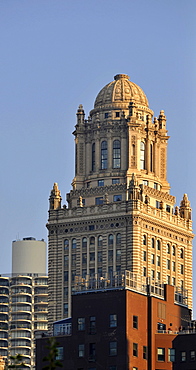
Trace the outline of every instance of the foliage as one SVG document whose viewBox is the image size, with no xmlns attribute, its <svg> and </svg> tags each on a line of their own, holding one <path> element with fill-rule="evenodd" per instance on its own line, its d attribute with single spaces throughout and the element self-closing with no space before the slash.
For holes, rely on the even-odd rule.
<svg viewBox="0 0 196 370">
<path fill-rule="evenodd" d="M 26 366 L 24 362 L 22 361 L 23 359 L 23 355 L 19 354 L 14 355 L 16 356 L 10 356 L 11 364 L 7 365 L 6 368 L 9 369 L 20 369 Z"/>
<path fill-rule="evenodd" d="M 49 349 L 49 354 L 45 357 L 44 357 L 43 361 L 48 361 L 49 364 L 43 367 L 42 369 L 45 370 L 55 370 L 57 366 L 58 367 L 63 367 L 62 363 L 58 360 L 56 359 L 58 355 L 57 343 L 55 338 L 52 337 L 48 339 L 49 344 L 45 347 Z"/>
</svg>

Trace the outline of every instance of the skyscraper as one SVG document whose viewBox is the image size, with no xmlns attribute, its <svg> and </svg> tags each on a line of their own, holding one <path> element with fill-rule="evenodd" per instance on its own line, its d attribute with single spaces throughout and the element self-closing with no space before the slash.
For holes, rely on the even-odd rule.
<svg viewBox="0 0 196 370">
<path fill-rule="evenodd" d="M 137 279 L 157 281 L 173 285 L 184 292 L 188 291 L 188 306 L 192 308 L 192 226 L 190 201 L 185 193 L 179 207 L 175 207 L 175 197 L 170 194 L 170 186 L 167 180 L 167 142 L 169 138 L 167 134 L 165 113 L 162 109 L 157 119 L 149 106 L 147 97 L 139 86 L 129 80 L 129 75 L 118 74 L 98 94 L 88 118 L 86 120 L 83 105 L 79 105 L 74 135 L 75 139 L 75 176 L 72 183 L 72 190 L 67 195 L 68 206 L 61 206 L 61 195 L 56 182 L 50 194 L 49 220 L 47 226 L 49 233 L 49 321 L 52 322 L 71 315 L 71 296 L 73 287 L 80 275 L 85 281 L 86 277 L 114 275 L 125 269 L 131 271 Z"/>
</svg>

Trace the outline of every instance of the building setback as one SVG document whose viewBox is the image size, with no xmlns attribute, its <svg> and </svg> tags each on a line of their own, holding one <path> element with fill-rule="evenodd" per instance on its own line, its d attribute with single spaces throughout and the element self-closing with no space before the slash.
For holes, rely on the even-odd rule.
<svg viewBox="0 0 196 370">
<path fill-rule="evenodd" d="M 49 235 L 48 251 L 49 255 L 49 318 L 50 328 L 54 321 L 71 316 L 71 295 L 76 279 L 85 279 L 117 275 L 126 269 L 140 277 L 159 283 L 171 285 L 183 295 L 188 295 L 188 307 L 192 309 L 192 226 L 190 201 L 185 193 L 179 207 L 175 207 L 175 197 L 170 194 L 170 186 L 167 180 L 167 142 L 169 138 L 167 134 L 165 113 L 162 109 L 157 119 L 148 104 L 147 97 L 139 86 L 129 80 L 129 75 L 119 74 L 98 93 L 93 109 L 86 120 L 82 104 L 77 111 L 77 121 L 74 132 L 75 140 L 75 176 L 72 182 L 72 190 L 67 195 L 68 207 L 61 204 L 61 195 L 56 182 L 50 194 L 49 218 L 47 226 Z"/>
</svg>

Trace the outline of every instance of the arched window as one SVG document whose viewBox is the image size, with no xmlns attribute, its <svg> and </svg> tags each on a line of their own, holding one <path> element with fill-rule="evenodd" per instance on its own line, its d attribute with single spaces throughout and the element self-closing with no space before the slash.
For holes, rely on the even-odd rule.
<svg viewBox="0 0 196 370">
<path fill-rule="evenodd" d="M 116 236 L 116 245 L 118 245 L 118 247 L 121 243 L 121 235 L 119 232 Z"/>
<path fill-rule="evenodd" d="M 155 246 L 155 242 L 153 237 L 151 240 L 151 247 L 154 248 Z"/>
<path fill-rule="evenodd" d="M 111 246 L 113 245 L 113 236 L 111 233 L 108 237 L 108 245 Z"/>
<path fill-rule="evenodd" d="M 184 252 L 182 248 L 180 250 L 180 258 L 184 258 Z"/>
<path fill-rule="evenodd" d="M 147 239 L 146 235 L 143 235 L 143 245 L 146 245 L 147 243 Z"/>
<path fill-rule="evenodd" d="M 160 240 L 157 240 L 157 250 L 160 250 L 161 249 L 161 245 Z"/>
<path fill-rule="evenodd" d="M 72 239 L 72 249 L 76 249 L 76 239 L 74 239 L 76 238 Z"/>
<path fill-rule="evenodd" d="M 92 171 L 95 171 L 95 143 L 93 143 L 92 146 Z"/>
<path fill-rule="evenodd" d="M 101 146 L 101 169 L 107 169 L 107 141 L 102 141 Z"/>
<path fill-rule="evenodd" d="M 101 247 L 103 244 L 103 237 L 102 236 L 98 236 L 98 247 Z"/>
<path fill-rule="evenodd" d="M 121 164 L 120 165 L 121 157 L 121 148 L 120 141 L 118 140 L 114 140 L 113 145 L 113 168 L 120 168 Z"/>
<path fill-rule="evenodd" d="M 167 253 L 170 254 L 170 244 L 167 244 Z"/>
<path fill-rule="evenodd" d="M 172 255 L 175 256 L 175 246 L 173 244 L 172 249 Z"/>
<path fill-rule="evenodd" d="M 64 250 L 70 249 L 69 248 L 69 241 L 70 240 L 66 239 L 64 241 Z"/>
<path fill-rule="evenodd" d="M 94 245 L 95 243 L 95 237 L 91 236 L 93 237 L 90 237 L 90 245 Z"/>
<path fill-rule="evenodd" d="M 83 237 L 82 242 L 82 248 L 86 248 L 87 246 L 87 238 L 85 237 Z"/>
<path fill-rule="evenodd" d="M 140 142 L 140 169 L 145 169 L 145 146 L 144 142 Z"/>
</svg>

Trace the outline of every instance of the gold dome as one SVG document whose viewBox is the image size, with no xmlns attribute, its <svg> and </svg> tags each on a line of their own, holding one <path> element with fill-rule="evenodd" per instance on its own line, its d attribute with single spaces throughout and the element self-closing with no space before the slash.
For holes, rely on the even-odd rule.
<svg viewBox="0 0 196 370">
<path fill-rule="evenodd" d="M 94 105 L 94 109 L 113 104 L 121 104 L 123 103 L 129 106 L 129 102 L 133 99 L 137 104 L 145 105 L 143 106 L 149 107 L 148 101 L 146 96 L 142 89 L 137 85 L 129 80 L 129 76 L 125 74 L 118 74 L 114 77 L 114 81 L 110 82 L 104 87 L 102 89 L 98 94 Z"/>
</svg>

